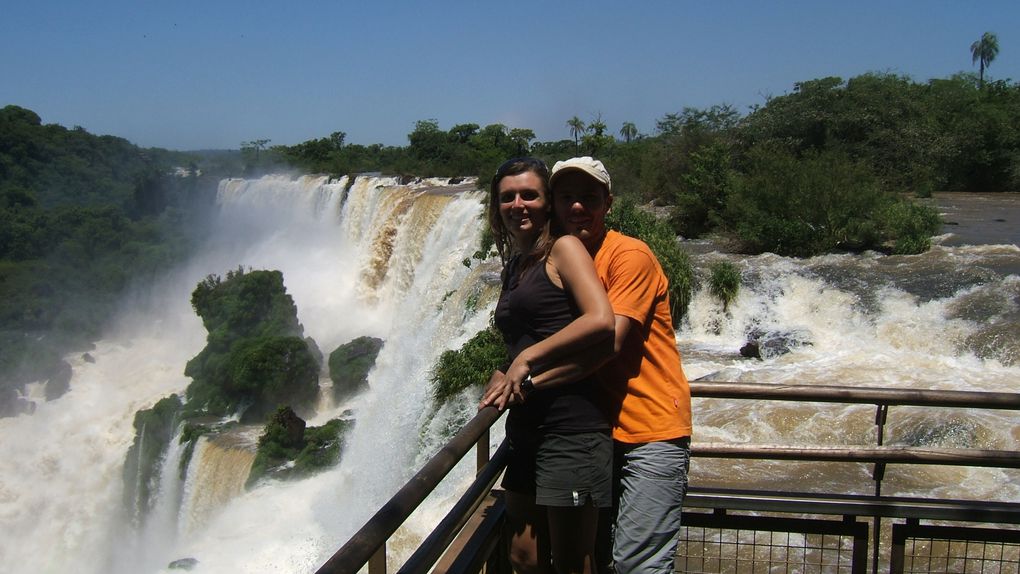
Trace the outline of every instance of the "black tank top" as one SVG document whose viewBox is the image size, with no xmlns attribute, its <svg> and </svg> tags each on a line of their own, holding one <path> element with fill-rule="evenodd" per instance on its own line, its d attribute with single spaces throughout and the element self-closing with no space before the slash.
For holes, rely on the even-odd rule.
<svg viewBox="0 0 1020 574">
<path fill-rule="evenodd" d="M 552 282 L 547 273 L 545 260 L 532 265 L 522 272 L 519 271 L 520 257 L 516 256 L 509 261 L 505 270 L 502 289 L 495 312 L 494 322 L 504 337 L 511 361 L 525 348 L 557 332 L 581 314 L 572 296 Z M 571 433 L 611 430 L 597 399 L 598 383 L 593 375 L 575 382 L 557 386 L 550 389 L 538 389 L 531 393 L 523 404 L 511 407 L 508 417 L 508 432 L 518 433 L 533 430 L 544 432 Z"/>
</svg>

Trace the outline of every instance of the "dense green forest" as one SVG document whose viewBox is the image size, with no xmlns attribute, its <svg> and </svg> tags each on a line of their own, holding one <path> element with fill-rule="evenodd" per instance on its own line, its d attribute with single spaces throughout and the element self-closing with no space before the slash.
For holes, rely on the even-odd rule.
<svg viewBox="0 0 1020 574">
<path fill-rule="evenodd" d="M 214 198 L 217 175 L 199 176 L 199 156 L 156 149 L 142 149 L 118 137 L 93 135 L 82 129 L 43 124 L 37 113 L 14 105 L 0 109 L 0 417 L 17 408 L 15 389 L 27 381 L 52 378 L 67 370 L 60 362 L 60 356 L 72 349 L 84 349 L 98 334 L 118 305 L 120 295 L 135 282 L 152 280 L 172 264 L 181 260 L 199 237 L 202 220 Z M 49 385 L 46 394 L 59 394 L 58 385 Z"/>
<path fill-rule="evenodd" d="M 434 119 L 417 121 L 405 147 L 347 144 L 344 131 L 296 145 L 265 147 L 269 140 L 246 142 L 244 149 L 252 159 L 260 151 L 263 165 L 288 164 L 313 172 L 342 175 L 369 171 L 426 176 L 488 175 L 507 157 L 529 154 L 552 161 L 579 154 L 593 155 L 606 162 L 621 190 L 669 205 L 679 194 L 704 192 L 707 187 L 735 185 L 727 179 L 749 177 L 754 154 L 839 157 L 840 161 L 862 166 L 884 190 L 926 195 L 933 191 L 1020 191 L 1020 84 L 1006 80 L 985 82 L 968 73 L 921 83 L 896 74 L 868 73 L 848 79 L 829 77 L 796 83 L 789 94 L 773 97 L 743 115 L 727 103 L 700 109 L 687 107 L 658 119 L 654 134 L 640 134 L 632 122 L 624 122 L 617 133 L 597 117 L 587 122 L 576 116 L 565 121 L 564 132 L 571 138 L 548 142 L 536 141 L 533 130 L 502 125 L 458 124 L 444 131 Z"/>
<path fill-rule="evenodd" d="M 549 142 L 536 141 L 533 130 L 500 125 L 459 124 L 443 131 L 435 120 L 420 120 L 408 136 L 409 145 L 403 148 L 346 144 L 343 131 L 296 145 L 270 147 L 262 157 L 320 173 L 347 174 L 371 169 L 390 173 L 444 176 L 478 174 L 483 182 L 506 157 L 531 154 L 551 162 L 581 153 L 601 158 L 613 174 L 616 193 L 670 208 L 670 221 L 677 234 L 690 238 L 713 234 L 727 240 L 735 250 L 805 256 L 836 250 L 877 250 L 894 253 L 914 253 L 926 250 L 939 222 L 934 209 L 911 199 L 930 196 L 933 191 L 1020 191 L 1020 85 L 1007 81 L 987 82 L 971 73 L 919 83 L 901 75 L 869 73 L 846 80 L 830 77 L 797 83 L 789 94 L 775 97 L 743 114 L 725 103 L 704 109 L 688 108 L 662 116 L 653 134 L 642 134 L 628 121 L 615 133 L 598 116 L 586 122 L 575 116 L 564 123 L 564 133 L 572 138 Z"/>
<path fill-rule="evenodd" d="M 463 123 L 443 130 L 435 120 L 421 120 L 412 127 L 406 147 L 350 144 L 342 131 L 292 146 L 270 146 L 267 138 L 242 143 L 237 151 L 184 153 L 140 148 L 119 137 L 94 135 L 81 128 L 44 124 L 36 112 L 13 105 L 0 109 L 0 416 L 7 413 L 19 384 L 67 372 L 58 358 L 70 349 L 82 349 L 97 336 L 125 290 L 136 282 L 152 281 L 199 243 L 219 178 L 289 169 L 338 175 L 372 172 L 409 176 L 478 176 L 482 182 L 508 157 L 529 154 L 551 162 L 575 155 L 594 155 L 606 163 L 614 178 L 614 193 L 633 204 L 656 206 L 675 234 L 690 238 L 711 235 L 738 251 L 804 256 L 833 251 L 873 249 L 889 253 L 917 253 L 926 249 L 939 224 L 936 211 L 922 199 L 935 191 L 1020 191 L 1020 84 L 965 74 L 920 83 L 900 75 L 872 73 L 845 79 L 831 77 L 796 83 L 788 94 L 774 97 L 743 113 L 724 103 L 702 109 L 684 108 L 660 117 L 652 134 L 640 134 L 632 122 L 613 130 L 599 118 L 564 118 L 564 140 L 542 142 L 529 128 Z"/>
</svg>

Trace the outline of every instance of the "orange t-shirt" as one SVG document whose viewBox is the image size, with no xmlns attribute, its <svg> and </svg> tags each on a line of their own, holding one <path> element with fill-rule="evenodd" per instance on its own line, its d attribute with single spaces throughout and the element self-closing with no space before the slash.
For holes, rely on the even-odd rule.
<svg viewBox="0 0 1020 574">
<path fill-rule="evenodd" d="M 668 281 L 656 257 L 644 242 L 610 230 L 594 258 L 597 273 L 607 291 L 614 313 L 634 320 L 637 324 L 633 326 L 621 350 L 615 358 L 600 369 L 598 374 L 610 399 L 610 411 L 614 439 L 627 443 L 642 443 L 690 436 L 692 431 L 691 403 L 689 385 L 683 370 L 672 324 L 668 296 Z"/>
</svg>

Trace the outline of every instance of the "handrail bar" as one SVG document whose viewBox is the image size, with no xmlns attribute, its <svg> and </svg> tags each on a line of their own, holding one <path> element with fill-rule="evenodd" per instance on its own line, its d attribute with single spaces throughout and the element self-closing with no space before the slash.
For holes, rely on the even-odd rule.
<svg viewBox="0 0 1020 574">
<path fill-rule="evenodd" d="M 857 446 L 842 447 L 814 446 L 791 447 L 778 445 L 746 444 L 697 443 L 692 446 L 691 456 L 713 458 L 740 458 L 760 460 L 783 460 L 907 464 L 937 464 L 963 466 L 1009 468 L 1020 468 L 1020 451 L 1009 451 L 974 449 L 949 449 L 922 447 L 888 446 L 875 447 Z"/>
<path fill-rule="evenodd" d="M 853 387 L 826 385 L 801 385 L 766 383 L 749 383 L 695 380 L 690 382 L 692 396 L 698 398 L 729 398 L 846 403 L 951 407 L 965 408 L 1020 409 L 1020 393 L 944 390 Z"/>
<path fill-rule="evenodd" d="M 487 430 L 497 421 L 501 414 L 495 407 L 490 406 L 482 409 L 447 443 L 385 504 L 328 560 L 317 570 L 317 574 L 348 574 L 359 570 L 425 499 Z"/>
<path fill-rule="evenodd" d="M 815 493 L 699 487 L 691 485 L 688 490 L 684 503 L 684 508 L 724 508 L 730 510 L 781 512 L 803 514 L 823 514 L 904 518 L 973 522 L 1020 524 L 1020 503 L 1011 502 L 945 499 L 934 500 L 925 498 L 852 494 Z"/>
<path fill-rule="evenodd" d="M 505 467 L 509 456 L 509 444 L 504 441 L 470 486 L 444 518 L 425 539 L 399 570 L 396 574 L 424 574 L 436 563 L 473 513 L 486 498 Z"/>
</svg>

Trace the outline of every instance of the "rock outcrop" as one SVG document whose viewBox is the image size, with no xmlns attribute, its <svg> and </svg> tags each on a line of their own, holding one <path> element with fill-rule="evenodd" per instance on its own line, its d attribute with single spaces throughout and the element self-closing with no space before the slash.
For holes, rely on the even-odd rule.
<svg viewBox="0 0 1020 574">
<path fill-rule="evenodd" d="M 329 356 L 329 371 L 330 377 L 333 382 L 333 400 L 337 404 L 368 388 L 367 380 L 369 371 L 374 367 L 376 359 L 384 342 L 379 338 L 364 336 L 355 339 L 335 349 Z"/>
</svg>

